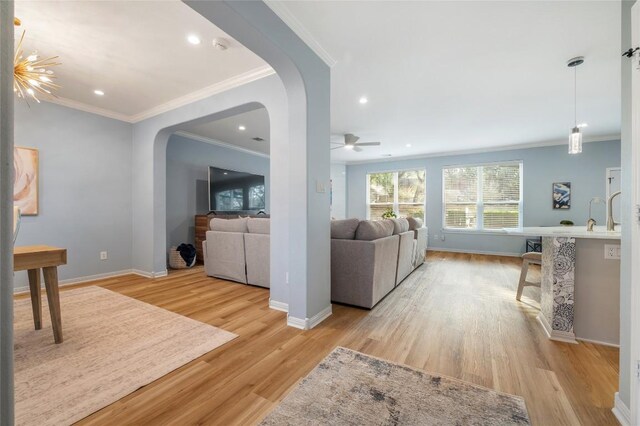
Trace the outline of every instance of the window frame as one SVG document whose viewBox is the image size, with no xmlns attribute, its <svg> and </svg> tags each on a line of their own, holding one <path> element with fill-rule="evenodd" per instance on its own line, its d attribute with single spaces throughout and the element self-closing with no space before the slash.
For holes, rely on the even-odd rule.
<svg viewBox="0 0 640 426">
<path fill-rule="evenodd" d="M 366 181 L 366 219 L 371 221 L 370 212 L 371 201 L 370 192 L 370 176 L 375 174 L 392 173 L 394 174 L 393 181 L 394 179 L 394 201 L 390 203 L 393 210 L 399 218 L 399 205 L 411 205 L 414 203 L 399 203 L 399 175 L 401 172 L 418 171 L 423 171 L 425 175 L 424 193 L 423 214 L 422 221 L 426 223 L 427 192 L 427 173 L 426 168 L 421 168 L 408 168 L 367 172 L 365 177 Z M 385 205 L 389 203 L 374 204 L 377 205 Z"/>
<path fill-rule="evenodd" d="M 523 228 L 523 178 L 524 174 L 523 169 L 523 160 L 506 160 L 486 163 L 458 164 L 448 165 L 442 166 L 441 176 L 442 184 L 441 214 L 442 220 L 442 230 L 446 232 L 459 233 L 473 233 L 496 234 L 503 234 L 502 229 L 494 228 L 484 228 L 484 212 L 485 204 L 496 205 L 502 204 L 506 205 L 511 204 L 516 204 L 512 201 L 496 201 L 485 203 L 483 200 L 483 181 L 484 167 L 499 166 L 519 166 L 519 183 L 518 220 L 518 228 Z M 445 183 L 445 170 L 452 168 L 471 168 L 474 167 L 478 169 L 477 177 L 476 224 L 476 228 L 455 228 L 447 227 L 446 222 L 446 208 L 447 204 L 445 201 L 446 192 Z M 471 204 L 464 202 L 460 202 L 460 204 Z"/>
</svg>

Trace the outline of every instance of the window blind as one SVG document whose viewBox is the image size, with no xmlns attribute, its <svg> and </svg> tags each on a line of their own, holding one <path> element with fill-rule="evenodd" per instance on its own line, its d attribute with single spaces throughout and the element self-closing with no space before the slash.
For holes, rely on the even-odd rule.
<svg viewBox="0 0 640 426">
<path fill-rule="evenodd" d="M 455 166 L 443 168 L 443 227 L 453 229 L 487 230 L 517 227 L 521 224 L 522 209 L 521 194 L 521 175 L 522 163 L 511 163 L 471 166 Z"/>
</svg>

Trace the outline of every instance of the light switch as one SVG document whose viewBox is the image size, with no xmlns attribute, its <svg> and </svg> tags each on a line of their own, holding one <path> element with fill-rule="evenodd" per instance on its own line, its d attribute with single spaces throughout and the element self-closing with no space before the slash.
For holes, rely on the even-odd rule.
<svg viewBox="0 0 640 426">
<path fill-rule="evenodd" d="M 316 192 L 319 193 L 324 193 L 326 192 L 326 188 L 324 183 L 320 181 L 316 181 Z"/>
</svg>

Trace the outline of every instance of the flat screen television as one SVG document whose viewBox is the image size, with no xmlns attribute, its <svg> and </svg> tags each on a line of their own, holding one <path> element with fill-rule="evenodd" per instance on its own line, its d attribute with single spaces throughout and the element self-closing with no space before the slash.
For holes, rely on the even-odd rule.
<svg viewBox="0 0 640 426">
<path fill-rule="evenodd" d="M 237 212 L 235 211 L 259 211 L 265 209 L 265 181 L 264 176 L 213 167 L 209 167 L 209 211 Z"/>
</svg>

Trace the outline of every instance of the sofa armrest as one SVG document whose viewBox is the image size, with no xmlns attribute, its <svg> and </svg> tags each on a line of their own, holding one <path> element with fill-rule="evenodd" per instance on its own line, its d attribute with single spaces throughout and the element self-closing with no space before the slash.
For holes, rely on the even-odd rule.
<svg viewBox="0 0 640 426">
<path fill-rule="evenodd" d="M 399 236 L 395 235 L 371 241 L 331 239 L 331 286 L 332 290 L 331 297 L 333 301 L 367 308 L 371 308 L 395 287 L 399 241 Z"/>
<path fill-rule="evenodd" d="M 216 277 L 243 283 L 247 284 L 246 273 L 245 251 L 244 238 L 244 233 L 234 232 L 207 231 L 205 243 L 206 250 L 205 265 L 205 270 L 208 275 Z"/>
</svg>

